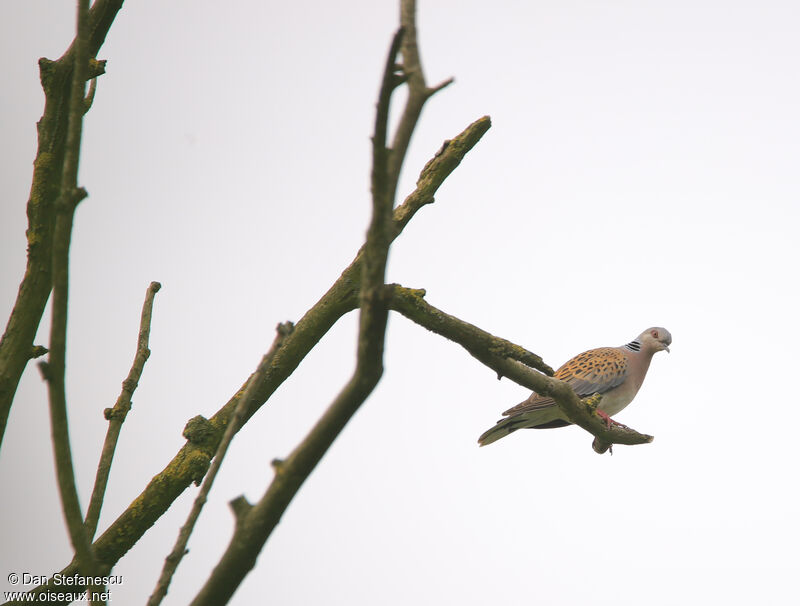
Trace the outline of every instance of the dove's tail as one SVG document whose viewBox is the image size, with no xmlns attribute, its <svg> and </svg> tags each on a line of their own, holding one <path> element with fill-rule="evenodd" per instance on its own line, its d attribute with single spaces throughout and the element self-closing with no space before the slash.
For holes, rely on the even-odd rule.
<svg viewBox="0 0 800 606">
<path fill-rule="evenodd" d="M 512 433 L 524 425 L 524 421 L 518 418 L 512 417 L 508 417 L 498 421 L 495 425 L 485 432 L 477 439 L 480 446 L 484 446 L 492 443 Z"/>
<path fill-rule="evenodd" d="M 548 409 L 511 416 L 501 419 L 491 428 L 485 432 L 477 439 L 480 446 L 484 446 L 492 443 L 512 433 L 518 429 L 525 428 L 535 428 L 539 429 L 565 427 L 571 423 L 561 417 L 556 407 L 551 407 Z"/>
</svg>

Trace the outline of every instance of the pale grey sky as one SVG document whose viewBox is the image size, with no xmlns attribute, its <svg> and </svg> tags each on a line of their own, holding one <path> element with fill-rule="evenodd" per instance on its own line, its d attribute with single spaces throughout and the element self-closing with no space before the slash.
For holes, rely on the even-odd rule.
<svg viewBox="0 0 800 606">
<path fill-rule="evenodd" d="M 457 82 L 426 105 L 399 190 L 402 198 L 440 144 L 486 113 L 494 126 L 394 245 L 387 279 L 427 290 L 431 304 L 540 353 L 554 367 L 585 348 L 626 343 L 650 325 L 666 326 L 675 337 L 671 354 L 658 354 L 637 400 L 617 418 L 657 438 L 652 445 L 616 448 L 613 458 L 594 454 L 590 436 L 578 428 L 522 432 L 480 450 L 475 439 L 527 391 L 496 378 L 461 349 L 396 316 L 390 318 L 384 379 L 291 504 L 233 604 L 524 604 L 571 605 L 786 604 L 797 598 L 798 545 L 795 433 L 800 417 L 790 391 L 798 369 L 798 210 L 800 10 L 794 2 L 495 2 L 420 0 L 418 21 L 423 62 L 431 84 L 454 75 Z M 80 182 L 91 193 L 77 211 L 73 243 L 68 388 L 72 437 L 82 504 L 86 505 L 105 428 L 101 410 L 112 404 L 132 360 L 141 301 L 151 279 L 164 284 L 155 304 L 150 358 L 123 432 L 101 521 L 101 532 L 181 447 L 183 423 L 196 414 L 211 415 L 236 391 L 270 345 L 277 322 L 299 319 L 349 263 L 365 232 L 369 207 L 369 143 L 380 70 L 397 21 L 397 2 L 228 2 L 126 2 L 99 56 L 109 61 L 85 126 Z M 227 502 L 241 494 L 257 500 L 272 477 L 269 462 L 293 449 L 348 377 L 354 364 L 355 320 L 349 316 L 336 326 L 236 439 L 165 604 L 185 604 L 194 596 L 227 544 L 233 525 Z M 73 2 L 0 3 L 0 150 L 0 314 L 5 322 L 25 266 L 25 209 L 42 106 L 36 59 L 61 55 L 73 36 Z M 3 514 L 0 523 L 0 589 L 10 571 L 50 574 L 71 559 L 53 481 L 45 389 L 33 365 L 23 378 L 0 456 Z M 113 604 L 141 604 L 149 594 L 196 491 L 192 488 L 115 568 L 126 582 L 112 591 Z"/>
</svg>

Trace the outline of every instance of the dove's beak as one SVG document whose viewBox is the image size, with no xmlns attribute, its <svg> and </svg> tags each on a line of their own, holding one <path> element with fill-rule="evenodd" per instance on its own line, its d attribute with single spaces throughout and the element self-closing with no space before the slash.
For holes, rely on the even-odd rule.
<svg viewBox="0 0 800 606">
<path fill-rule="evenodd" d="M 668 346 L 664 346 L 666 347 L 664 348 L 667 353 L 670 353 L 670 350 Z"/>
</svg>

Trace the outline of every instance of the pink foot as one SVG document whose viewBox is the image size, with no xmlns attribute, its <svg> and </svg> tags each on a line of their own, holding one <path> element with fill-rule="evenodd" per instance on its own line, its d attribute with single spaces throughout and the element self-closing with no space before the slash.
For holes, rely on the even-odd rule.
<svg viewBox="0 0 800 606">
<path fill-rule="evenodd" d="M 617 426 L 624 429 L 629 429 L 627 426 L 614 420 L 606 413 L 599 409 L 595 412 L 606 422 L 607 429 L 611 429 L 612 425 Z"/>
</svg>

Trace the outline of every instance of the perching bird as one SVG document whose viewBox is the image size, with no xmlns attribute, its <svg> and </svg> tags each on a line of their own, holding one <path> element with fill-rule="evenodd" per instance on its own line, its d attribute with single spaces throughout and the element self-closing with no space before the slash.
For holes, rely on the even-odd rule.
<svg viewBox="0 0 800 606">
<path fill-rule="evenodd" d="M 668 350 L 672 340 L 670 332 L 661 327 L 652 327 L 641 333 L 636 339 L 621 347 L 606 347 L 589 350 L 572 358 L 557 370 L 554 376 L 570 385 L 581 399 L 597 394 L 602 395 L 597 411 L 610 425 L 613 421 L 609 418 L 631 403 L 642 384 L 653 356 L 657 351 Z M 499 420 L 496 425 L 485 432 L 477 439 L 481 447 L 506 436 L 520 428 L 550 428 L 566 426 L 570 423 L 552 398 L 539 395 L 534 392 L 528 399 L 504 412 L 504 419 Z"/>
</svg>

